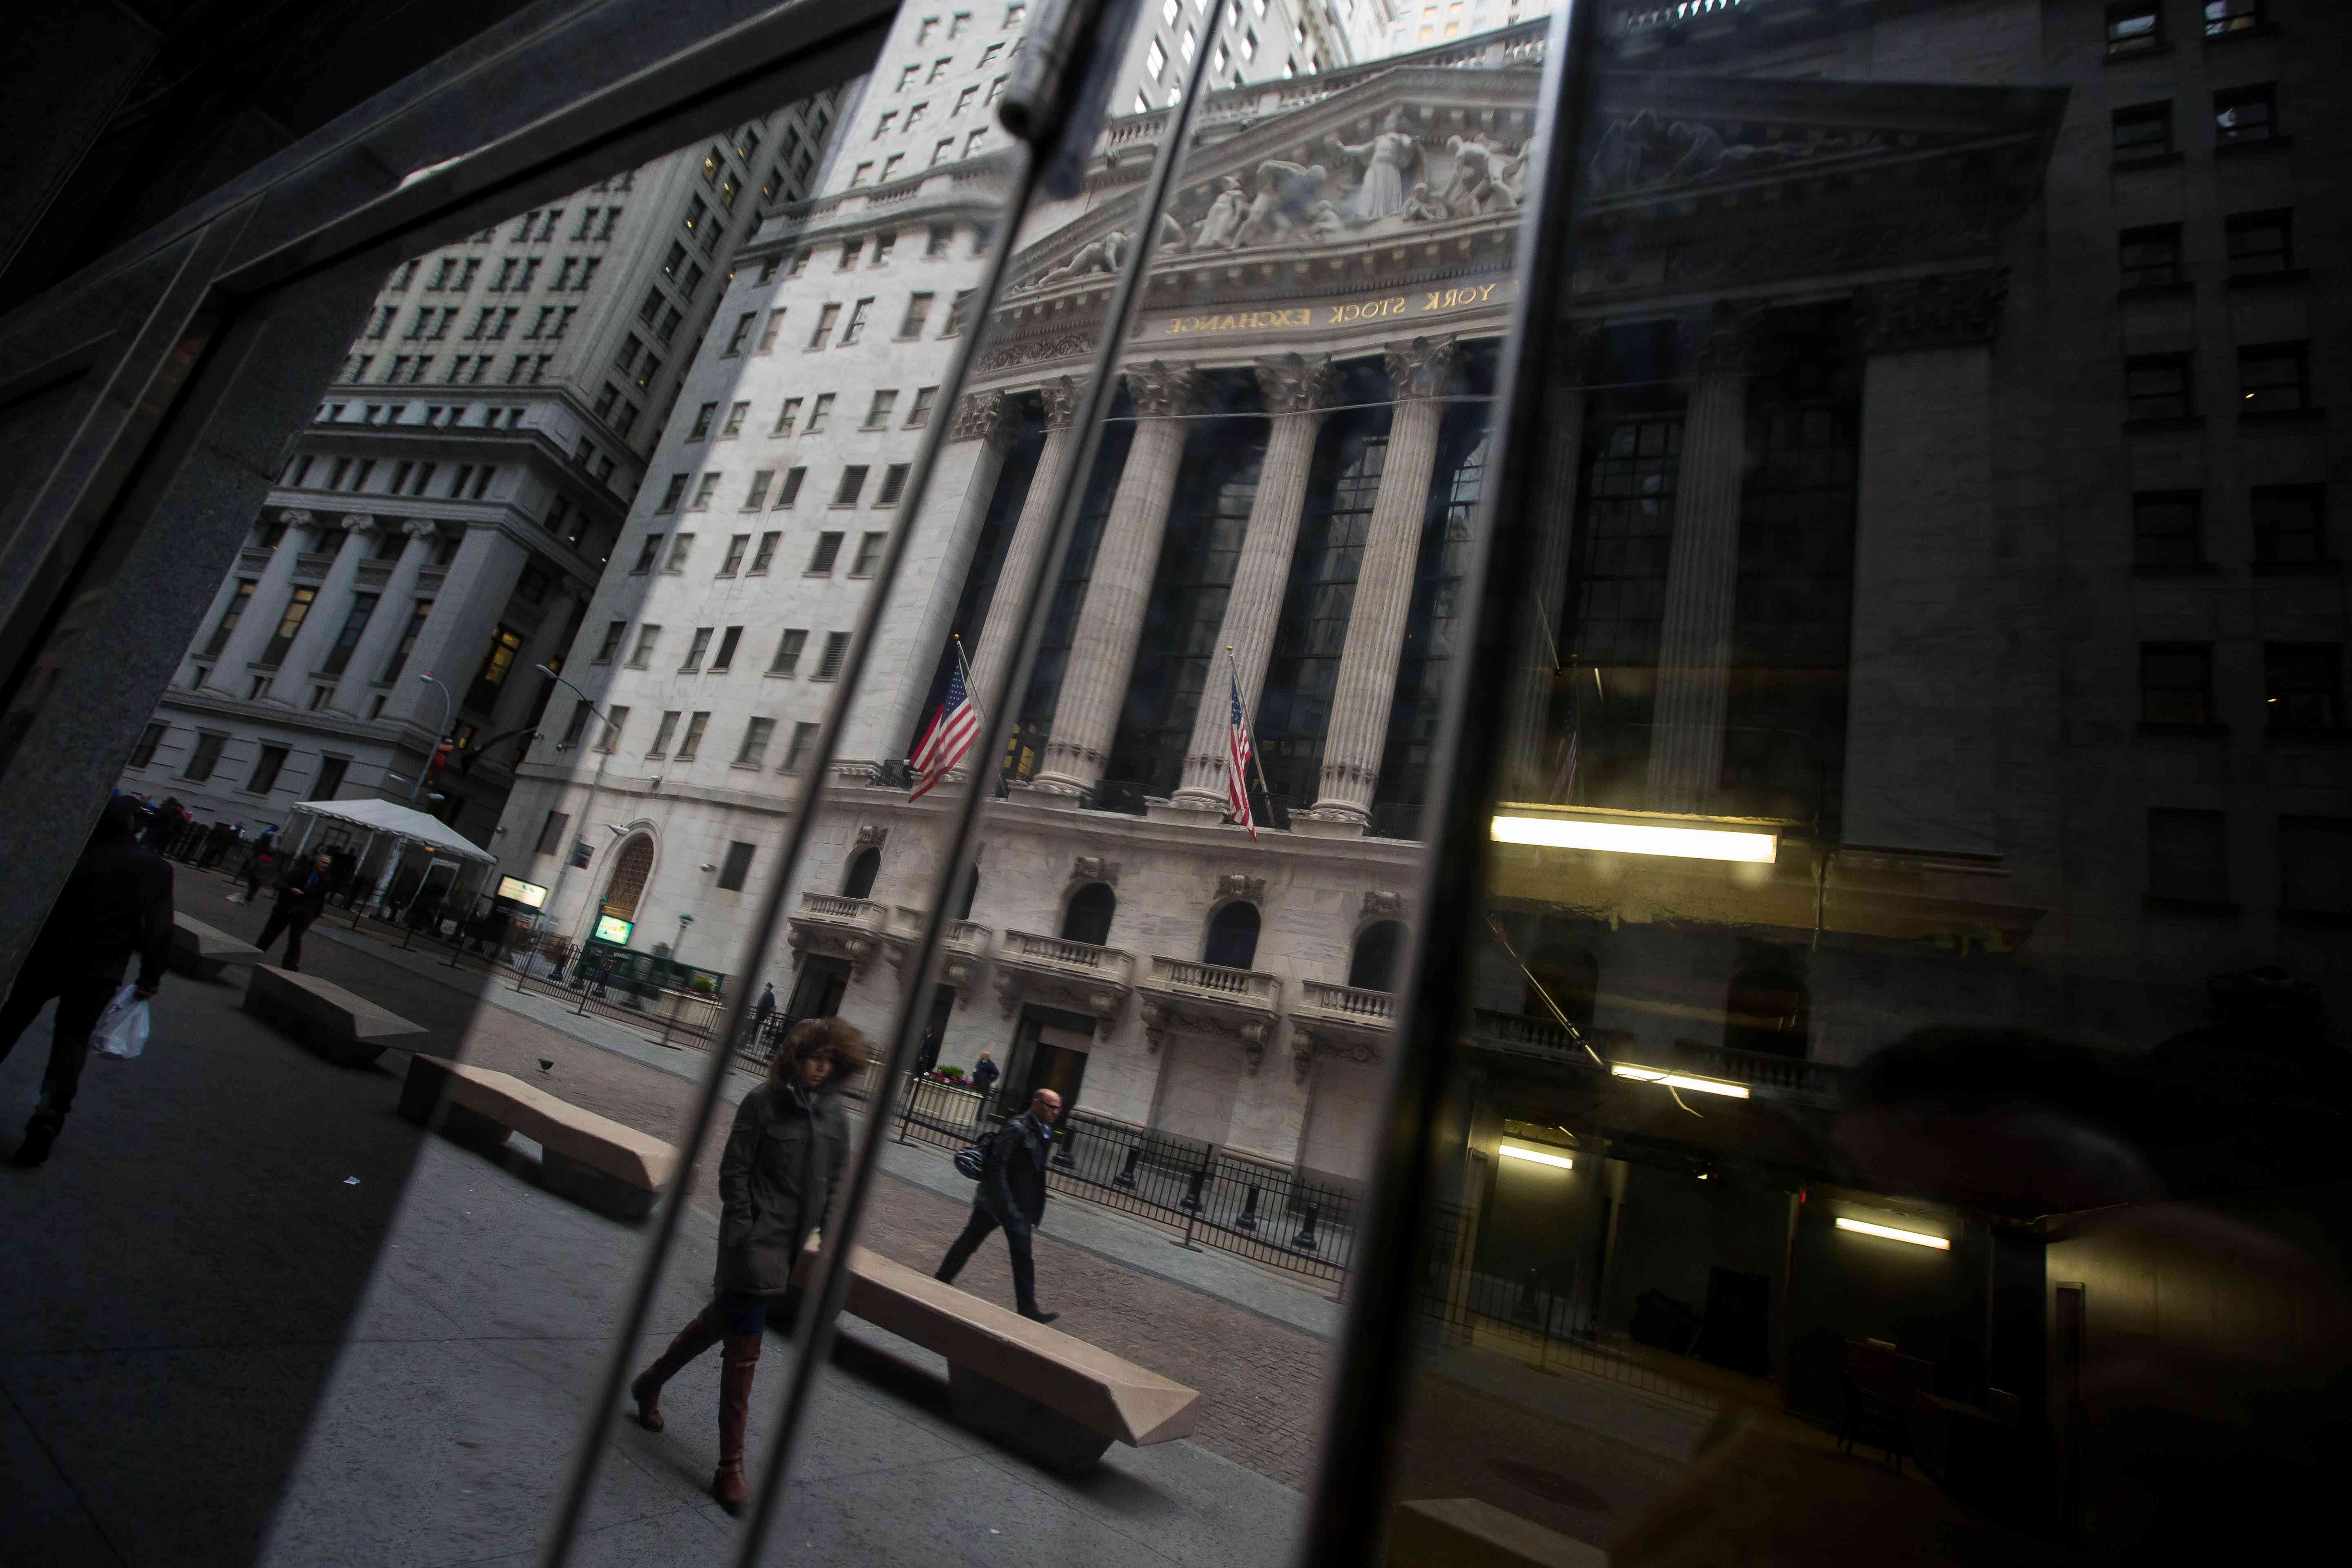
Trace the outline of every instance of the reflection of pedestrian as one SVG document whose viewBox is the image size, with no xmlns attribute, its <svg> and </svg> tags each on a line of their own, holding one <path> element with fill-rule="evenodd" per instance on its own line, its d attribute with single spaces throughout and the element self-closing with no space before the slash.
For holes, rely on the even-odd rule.
<svg viewBox="0 0 2352 1568">
<path fill-rule="evenodd" d="M 330 882 L 330 858 L 323 851 L 307 864 L 291 864 L 278 883 L 277 900 L 257 944 L 266 953 L 281 931 L 287 936 L 284 969 L 299 973 L 301 941 L 308 926 L 322 912 Z"/>
<path fill-rule="evenodd" d="M 772 983 L 765 986 L 753 1009 L 756 1025 L 763 1027 L 775 1010 L 777 1005 Z"/>
<path fill-rule="evenodd" d="M 822 1226 L 845 1163 L 850 1132 L 834 1091 L 864 1069 L 866 1050 L 859 1032 L 835 1016 L 799 1023 L 772 1065 L 768 1080 L 743 1098 L 722 1156 L 719 1175 L 722 1214 L 714 1298 L 630 1385 L 639 1424 L 657 1433 L 666 1426 L 656 1403 L 663 1384 L 710 1346 L 724 1339 L 719 1408 L 719 1463 L 710 1493 L 730 1514 L 740 1510 L 745 1496 L 742 1474 L 745 1423 L 770 1300 L 784 1293 L 809 1234 Z"/>
<path fill-rule="evenodd" d="M 247 889 L 242 900 L 233 893 L 229 901 L 251 903 L 258 900 L 261 883 L 275 864 L 276 830 L 272 828 L 264 831 L 251 847 L 238 872 Z"/>
<path fill-rule="evenodd" d="M 971 1080 L 974 1088 L 981 1093 L 984 1106 L 1001 1075 L 1000 1070 L 988 1053 L 983 1051 L 980 1054 L 971 1072 Z"/>
<path fill-rule="evenodd" d="M 1053 1124 L 1061 1113 L 1061 1098 L 1052 1089 L 1038 1089 L 1026 1113 L 1008 1120 L 989 1142 L 973 1208 L 964 1229 L 950 1248 L 935 1277 L 950 1284 L 991 1232 L 1003 1226 L 1011 1255 L 1017 1309 L 1022 1316 L 1042 1323 L 1052 1322 L 1059 1314 L 1038 1310 L 1031 1235 L 1045 1209 L 1045 1173 Z"/>
<path fill-rule="evenodd" d="M 142 1000 L 156 994 L 173 931 L 172 871 L 163 858 L 138 845 L 135 811 L 128 801 L 117 799 L 107 805 L 87 849 L 60 893 L 0 1011 L 0 1060 L 52 997 L 58 999 L 50 1054 L 39 1100 L 14 1161 L 21 1166 L 45 1162 L 74 1100 L 93 1027 L 117 994 L 132 954 L 140 959 L 135 994 Z"/>
</svg>

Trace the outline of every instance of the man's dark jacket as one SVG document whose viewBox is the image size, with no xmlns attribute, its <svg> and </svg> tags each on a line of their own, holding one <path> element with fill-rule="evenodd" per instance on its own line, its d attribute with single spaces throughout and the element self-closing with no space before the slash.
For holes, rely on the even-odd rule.
<svg viewBox="0 0 2352 1568">
<path fill-rule="evenodd" d="M 315 920 L 323 910 L 331 884 L 331 873 L 319 870 L 307 858 L 292 862 L 278 880 L 277 900 L 278 907 L 292 918 L 307 921 Z"/>
<path fill-rule="evenodd" d="M 772 1296 L 784 1290 L 809 1232 L 821 1226 L 846 1161 L 850 1134 L 845 1118 L 831 1092 L 808 1095 L 794 1083 L 770 1081 L 751 1090 L 741 1102 L 719 1167 L 722 1217 L 715 1281 L 716 1289 Z"/>
<path fill-rule="evenodd" d="M 975 1204 L 1010 1231 L 1027 1232 L 1041 1221 L 1046 1202 L 1045 1173 L 1052 1133 L 1026 1112 L 1008 1120 L 990 1141 Z"/>
<path fill-rule="evenodd" d="M 119 986 L 132 955 L 139 959 L 138 986 L 152 989 L 160 984 L 173 930 L 172 870 L 163 858 L 127 838 L 91 843 L 61 892 L 26 963 L 26 970 L 79 981 L 103 980 Z"/>
</svg>

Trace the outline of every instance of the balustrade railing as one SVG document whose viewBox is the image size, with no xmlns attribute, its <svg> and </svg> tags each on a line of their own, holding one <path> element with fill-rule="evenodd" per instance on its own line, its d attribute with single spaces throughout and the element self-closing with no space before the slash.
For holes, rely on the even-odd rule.
<svg viewBox="0 0 2352 1568">
<path fill-rule="evenodd" d="M 1272 974 L 1198 962 L 1152 955 L 1147 984 L 1240 1002 L 1255 1003 L 1271 1009 L 1277 1004 L 1281 981 Z"/>
<path fill-rule="evenodd" d="M 836 922 L 854 924 L 870 929 L 879 929 L 884 922 L 886 912 L 881 905 L 870 900 L 805 890 L 800 897 L 803 915 Z"/>
<path fill-rule="evenodd" d="M 1370 1026 L 1393 1026 L 1398 996 L 1392 993 L 1315 981 L 1302 982 L 1305 1006 L 1328 1016 Z"/>
<path fill-rule="evenodd" d="M 1002 954 L 1009 959 L 1040 961 L 1083 971 L 1109 979 L 1124 981 L 1131 971 L 1132 955 L 1125 952 L 1080 942 L 1010 930 L 1003 933 Z"/>
</svg>

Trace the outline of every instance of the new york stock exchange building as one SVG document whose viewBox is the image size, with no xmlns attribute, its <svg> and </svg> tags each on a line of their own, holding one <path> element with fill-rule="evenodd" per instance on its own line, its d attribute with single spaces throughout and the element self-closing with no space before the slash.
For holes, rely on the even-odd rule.
<svg viewBox="0 0 2352 1568">
<path fill-rule="evenodd" d="M 2116 232 L 2171 226 L 2220 258 L 2226 209 L 2292 205 L 2292 166 L 2244 159 L 2219 195 L 2210 155 L 2137 163 L 2109 137 L 2136 86 L 2103 62 L 2096 6 L 1748 6 L 1774 26 L 1612 31 L 1574 209 L 1567 350 L 1545 363 L 1539 570 L 1504 668 L 1514 719 L 1489 870 L 1491 931 L 1409 932 L 1468 547 L 1481 514 L 1539 83 L 1540 26 L 1209 98 L 1158 239 L 1029 680 L 982 729 L 1007 742 L 1003 796 L 984 806 L 977 871 L 957 887 L 924 1066 L 967 1069 L 986 1051 L 1016 1092 L 1053 1086 L 1089 1124 L 1255 1163 L 1329 1214 L 1344 1212 L 1371 1168 L 1403 952 L 1417 936 L 1478 946 L 1476 1004 L 1460 1024 L 1459 1156 L 1432 1181 L 1464 1274 L 1499 1314 L 1603 1328 L 1782 1383 L 1794 1408 L 1836 1409 L 1840 1342 L 1898 1300 L 1930 1361 L 1950 1353 L 2032 1401 L 2043 1387 L 2042 1201 L 1988 1175 L 1971 1191 L 1857 1185 L 1836 1126 L 1866 1058 L 1925 1026 L 2044 1032 L 2133 1052 L 2256 1012 L 2302 1032 L 2344 970 L 2341 904 L 2340 752 L 2233 774 L 2216 712 L 2151 698 L 2146 648 L 2216 645 L 2200 582 L 2132 570 L 2137 497 L 2203 490 L 2215 521 L 2325 478 L 2325 426 L 2202 418 L 2158 384 L 2212 333 L 2297 338 L 2301 300 L 2249 286 L 2230 328 L 2193 315 L 2173 277 L 2115 287 Z M 1079 195 L 1025 225 L 846 728 L 773 965 L 787 1013 L 887 1025 L 966 774 L 914 801 L 905 766 L 963 656 L 974 692 L 994 689 L 1029 625 L 1011 592 L 1051 549 L 1050 492 L 1083 444 L 1072 422 L 1165 112 L 1112 120 Z M 698 948 L 750 918 L 709 876 L 730 846 L 772 844 L 799 785 L 766 771 L 614 762 L 584 807 L 584 766 L 546 766 L 509 820 L 561 848 L 542 813 L 615 826 L 570 886 L 656 930 L 692 911 Z M 894 269 L 942 226 L 984 220 L 981 183 L 948 173 L 807 203 L 746 248 L 785 264 L 753 305 L 786 312 L 785 353 L 696 371 L 765 425 L 781 403 L 833 390 L 795 348 L 829 303 L 890 289 L 849 261 L 887 230 Z M 686 700 L 616 667 L 604 699 L 640 716 L 700 706 L 718 754 L 816 720 L 823 687 Z M 2228 810 L 2240 834 L 2279 834 L 2281 896 L 2197 887 L 2195 835 Z M 626 533 L 574 668 L 607 625 L 719 620 L 656 567 L 630 585 Z M 2279 644 L 2340 640 L 2340 582 L 2282 572 L 2259 614 Z M 744 647 L 814 660 L 820 601 L 793 584 L 745 616 Z M 1935 1244 L 1936 1269 L 1840 1252 L 1851 1221 Z M 937 383 L 947 355 L 911 309 L 888 375 Z M 1253 741 L 1250 827 L 1235 822 L 1227 777 L 1235 699 Z M 856 450 L 790 456 L 819 496 Z M 1692 852 L 1612 853 L 1653 831 L 1706 838 Z M 688 528 L 641 502 L 633 531 Z"/>
</svg>

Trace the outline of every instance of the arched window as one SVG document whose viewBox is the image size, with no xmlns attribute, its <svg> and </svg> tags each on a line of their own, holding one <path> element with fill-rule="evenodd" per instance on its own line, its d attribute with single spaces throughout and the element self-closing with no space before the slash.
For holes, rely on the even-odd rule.
<svg viewBox="0 0 2352 1568">
<path fill-rule="evenodd" d="M 880 857 L 878 848 L 869 847 L 859 851 L 849 863 L 842 890 L 844 896 L 860 900 L 869 898 L 878 874 Z"/>
<path fill-rule="evenodd" d="M 1063 939 L 1097 945 L 1107 945 L 1117 902 L 1115 894 L 1108 883 L 1096 882 L 1080 889 L 1069 900 L 1060 933 Z"/>
<path fill-rule="evenodd" d="M 1732 979 L 1727 997 L 1724 1044 L 1729 1048 L 1780 1055 L 1801 1059 L 1806 1056 L 1809 1024 L 1809 998 L 1805 984 L 1782 971 L 1759 969 L 1740 972 Z"/>
<path fill-rule="evenodd" d="M 964 880 L 961 898 L 957 904 L 955 919 L 969 920 L 975 900 L 980 879 L 980 868 L 975 865 L 970 868 Z"/>
<path fill-rule="evenodd" d="M 1402 922 L 1382 920 L 1365 928 L 1356 939 L 1347 984 L 1352 988 L 1388 992 L 1396 990 L 1399 979 L 1396 969 L 1401 958 L 1405 932 Z"/>
<path fill-rule="evenodd" d="M 1210 921 L 1202 960 L 1205 963 L 1246 970 L 1254 963 L 1261 922 L 1257 907 L 1245 901 L 1234 901 L 1217 910 Z"/>
<path fill-rule="evenodd" d="M 1589 951 L 1572 946 L 1551 944 L 1538 948 L 1527 961 L 1534 981 L 1524 988 L 1522 1015 L 1552 1021 L 1552 1010 L 1545 1005 L 1544 994 L 1580 1030 L 1593 1026 L 1598 963 Z"/>
<path fill-rule="evenodd" d="M 653 841 L 649 834 L 634 835 L 621 848 L 614 863 L 600 912 L 628 921 L 635 921 L 653 857 Z"/>
</svg>

